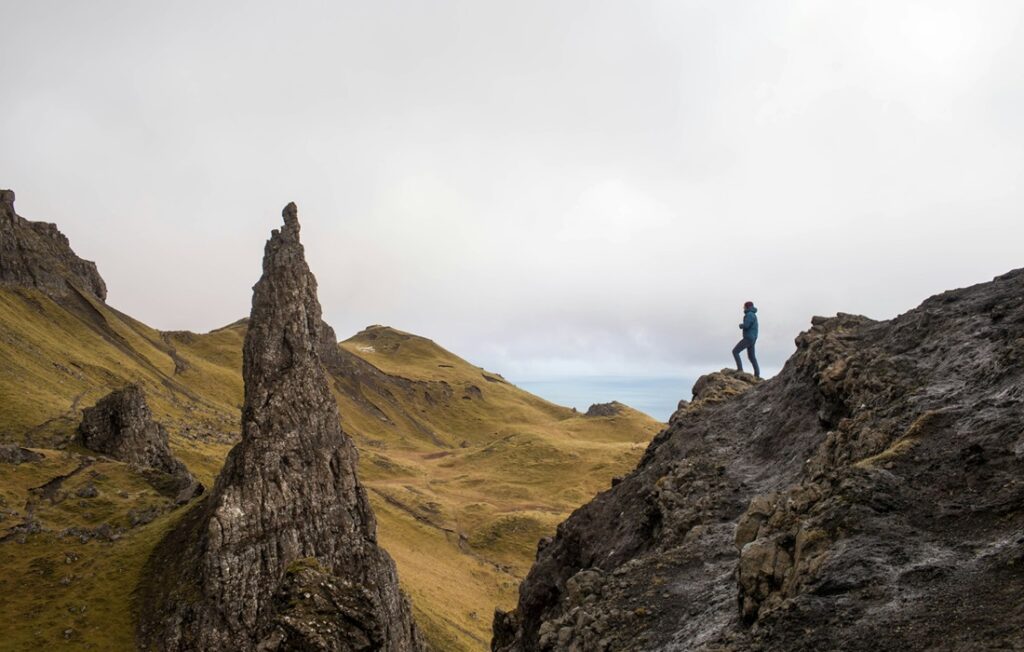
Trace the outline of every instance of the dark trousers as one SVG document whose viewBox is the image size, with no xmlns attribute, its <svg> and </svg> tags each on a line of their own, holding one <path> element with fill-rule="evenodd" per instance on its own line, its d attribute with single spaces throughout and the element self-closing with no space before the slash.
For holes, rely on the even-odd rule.
<svg viewBox="0 0 1024 652">
<path fill-rule="evenodd" d="M 755 377 L 760 377 L 758 364 L 755 355 L 755 341 L 744 337 L 733 349 L 732 351 L 738 370 L 742 372 L 743 368 L 739 353 L 746 349 L 747 355 L 753 367 Z"/>
</svg>

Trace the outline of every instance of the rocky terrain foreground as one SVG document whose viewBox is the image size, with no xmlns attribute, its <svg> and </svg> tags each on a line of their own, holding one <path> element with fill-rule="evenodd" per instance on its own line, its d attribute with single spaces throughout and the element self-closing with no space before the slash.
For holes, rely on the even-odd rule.
<svg viewBox="0 0 1024 652">
<path fill-rule="evenodd" d="M 812 319 L 812 327 L 796 339 L 797 349 L 778 376 L 761 384 L 734 372 L 713 373 L 696 383 L 693 401 L 682 404 L 667 429 L 655 438 L 637 468 L 559 525 L 555 538 L 542 540 L 514 611 L 495 613 L 493 650 L 504 652 L 642 650 L 686 651 L 807 650 L 1024 650 L 1024 269 L 983 284 L 941 294 L 893 320 L 880 322 L 852 315 Z"/>
</svg>

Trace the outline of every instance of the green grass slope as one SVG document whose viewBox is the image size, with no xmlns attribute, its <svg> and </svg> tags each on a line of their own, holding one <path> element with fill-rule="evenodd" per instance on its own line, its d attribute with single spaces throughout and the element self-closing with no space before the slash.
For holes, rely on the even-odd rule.
<svg viewBox="0 0 1024 652">
<path fill-rule="evenodd" d="M 111 390 L 132 381 L 144 384 L 155 417 L 168 427 L 172 449 L 206 485 L 211 484 L 237 435 L 242 397 L 241 348 L 246 326 L 244 320 L 206 334 L 157 331 L 85 295 L 58 303 L 34 290 L 0 288 L 0 441 L 30 446 L 44 456 L 42 461 L 0 466 L 0 648 L 33 649 L 60 643 L 73 649 L 131 649 L 131 594 L 142 580 L 142 565 L 155 543 L 183 512 L 129 467 L 67 446 L 82 411 Z M 633 466 L 661 424 L 629 408 L 612 417 L 587 417 L 543 400 L 454 355 L 429 340 L 386 327 L 371 327 L 342 343 L 327 361 L 344 427 L 360 449 L 360 472 L 378 516 L 380 541 L 397 562 L 401 579 L 428 640 L 439 650 L 488 650 L 492 609 L 514 605 L 517 585 L 533 560 L 537 539 L 549 534 L 567 514 Z M 90 484 L 98 495 L 77 494 Z"/>
</svg>

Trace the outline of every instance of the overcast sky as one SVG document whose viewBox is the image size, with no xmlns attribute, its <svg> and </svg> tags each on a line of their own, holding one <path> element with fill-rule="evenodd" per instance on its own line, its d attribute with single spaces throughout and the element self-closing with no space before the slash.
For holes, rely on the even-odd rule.
<svg viewBox="0 0 1024 652">
<path fill-rule="evenodd" d="M 325 316 L 343 338 L 374 322 L 429 336 L 465 358 L 515 378 L 584 374 L 685 375 L 729 365 L 745 299 L 760 307 L 762 367 L 778 368 L 813 315 L 847 311 L 887 319 L 944 289 L 977 283 L 1024 264 L 1024 2 L 724 2 L 479 2 L 182 2 L 0 0 L 0 186 L 15 189 L 21 216 L 58 223 L 80 255 L 97 261 L 112 305 L 160 329 L 209 330 L 247 315 L 265 241 L 288 200 L 298 203 L 309 262 L 318 278 Z"/>
</svg>

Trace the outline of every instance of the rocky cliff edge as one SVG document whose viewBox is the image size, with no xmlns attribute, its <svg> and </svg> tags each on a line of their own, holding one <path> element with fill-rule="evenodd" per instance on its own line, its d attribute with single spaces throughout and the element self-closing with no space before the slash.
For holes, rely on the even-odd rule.
<svg viewBox="0 0 1024 652">
<path fill-rule="evenodd" d="M 561 523 L 553 540 L 542 542 L 515 611 L 495 613 L 493 649 L 502 651 L 585 650 L 943 650 L 1024 649 L 1024 325 L 1024 269 L 973 287 L 943 293 L 893 320 L 880 322 L 848 314 L 816 319 L 796 340 L 796 351 L 776 378 L 756 384 L 733 372 L 714 373 L 698 381 L 699 396 L 681 407 L 632 473 Z"/>
<path fill-rule="evenodd" d="M 35 288 L 53 297 L 62 297 L 76 290 L 86 292 L 104 301 L 107 293 L 105 284 L 98 272 L 95 263 L 81 259 L 72 250 L 68 240 L 53 223 L 29 221 L 17 215 L 14 208 L 15 194 L 12 190 L 0 190 L 0 285 Z"/>
</svg>

